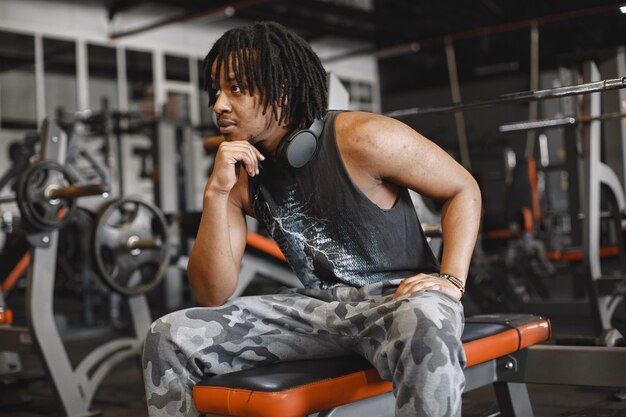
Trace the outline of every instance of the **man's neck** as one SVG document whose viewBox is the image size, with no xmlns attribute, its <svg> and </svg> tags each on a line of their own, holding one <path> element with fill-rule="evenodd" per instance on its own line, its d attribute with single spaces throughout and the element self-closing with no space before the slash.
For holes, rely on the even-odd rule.
<svg viewBox="0 0 626 417">
<path fill-rule="evenodd" d="M 285 125 L 280 125 L 282 126 L 278 126 L 269 133 L 267 138 L 263 140 L 258 142 L 258 146 L 260 146 L 264 151 L 266 153 L 272 157 L 274 157 L 279 144 L 284 137 L 292 130 Z"/>
</svg>

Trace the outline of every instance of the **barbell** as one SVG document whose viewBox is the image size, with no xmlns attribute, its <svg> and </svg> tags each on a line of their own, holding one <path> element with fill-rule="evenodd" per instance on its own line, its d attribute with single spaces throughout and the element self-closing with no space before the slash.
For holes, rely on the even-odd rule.
<svg viewBox="0 0 626 417">
<path fill-rule="evenodd" d="M 560 98 L 574 95 L 587 94 L 625 88 L 626 86 L 626 77 L 610 79 L 587 83 L 541 90 L 518 92 L 505 94 L 495 98 L 450 104 L 441 106 L 423 107 L 416 107 L 392 111 L 384 114 L 391 117 L 402 117 L 412 115 L 424 115 L 429 114 L 454 112 L 475 109 L 507 103 L 525 102 L 555 98 Z"/>
<path fill-rule="evenodd" d="M 108 185 L 100 183 L 96 184 L 74 184 L 71 176 L 66 168 L 56 162 L 48 160 L 42 160 L 31 164 L 21 175 L 18 182 L 15 198 L 22 218 L 28 226 L 37 231 L 49 231 L 59 229 L 68 223 L 76 207 L 76 199 L 80 197 L 100 195 L 108 192 Z"/>
<path fill-rule="evenodd" d="M 154 288 L 163 278 L 169 259 L 169 243 L 167 223 L 161 211 L 154 205 L 135 197 L 123 197 L 106 204 L 98 217 L 93 235 L 92 250 L 96 271 L 108 287 L 114 291 L 127 296 L 132 296 L 142 294 Z M 46 232 L 62 228 L 72 220 L 78 197 L 101 195 L 108 191 L 108 184 L 75 184 L 68 170 L 57 162 L 46 160 L 32 163 L 19 178 L 15 196 L 3 196 L 1 203 L 16 202 L 25 225 L 34 232 Z"/>
<path fill-rule="evenodd" d="M 499 131 L 503 133 L 515 132 L 551 128 L 570 125 L 589 123 L 595 121 L 607 120 L 617 118 L 626 118 L 626 113 L 620 112 L 614 112 L 595 116 L 584 115 L 578 116 L 569 116 L 538 120 L 525 121 L 507 124 L 499 126 Z"/>
</svg>

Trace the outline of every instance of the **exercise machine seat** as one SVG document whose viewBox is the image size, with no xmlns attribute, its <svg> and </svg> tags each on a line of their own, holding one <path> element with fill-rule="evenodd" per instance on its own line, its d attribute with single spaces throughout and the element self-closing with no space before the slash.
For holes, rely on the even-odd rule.
<svg viewBox="0 0 626 417">
<path fill-rule="evenodd" d="M 194 386 L 193 397 L 198 412 L 230 416 L 253 417 L 300 417 L 392 391 L 391 381 L 382 380 L 369 362 L 358 356 L 341 357 L 284 362 L 217 376 L 212 376 Z M 538 316 L 522 314 L 504 314 L 500 315 L 480 315 L 467 318 L 462 340 L 467 359 L 466 368 L 516 352 L 529 346 L 543 342 L 550 338 L 551 329 L 549 320 Z"/>
</svg>

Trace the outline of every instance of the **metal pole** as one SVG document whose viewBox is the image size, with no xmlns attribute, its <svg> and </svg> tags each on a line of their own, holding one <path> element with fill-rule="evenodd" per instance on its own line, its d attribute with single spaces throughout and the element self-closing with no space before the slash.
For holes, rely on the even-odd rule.
<svg viewBox="0 0 626 417">
<path fill-rule="evenodd" d="M 441 106 L 425 107 L 421 108 L 417 107 L 393 111 L 384 114 L 391 117 L 400 117 L 412 115 L 421 115 L 451 112 L 462 110 L 469 110 L 497 105 L 500 104 L 530 101 L 565 97 L 575 95 L 592 93 L 620 89 L 626 87 L 626 77 L 593 82 L 534 91 L 530 91 L 511 93 L 502 95 L 495 98 L 463 103 L 457 103 Z"/>
<path fill-rule="evenodd" d="M 603 277 L 600 259 L 600 226 L 601 186 L 605 185 L 614 196 L 620 210 L 624 208 L 625 204 L 621 185 L 616 175 L 607 165 L 602 162 L 601 145 L 601 124 L 597 121 L 590 124 L 588 150 L 585 161 L 584 182 L 586 191 L 584 204 L 583 233 L 584 265 L 589 278 L 589 287 L 590 301 L 592 306 L 593 316 L 598 333 L 610 330 L 612 326 L 611 320 L 614 310 L 611 306 L 613 300 L 618 299 L 613 296 L 599 293 L 594 281 Z M 601 98 L 598 94 L 590 96 L 590 109 L 589 114 L 593 117 L 600 116 Z M 585 64 L 584 71 L 586 79 L 596 79 L 600 76 L 599 71 L 595 63 L 591 61 Z"/>
<path fill-rule="evenodd" d="M 619 178 L 623 189 L 626 193 L 626 115 L 622 118 L 611 118 L 602 124 L 602 131 L 604 136 L 611 139 L 605 142 L 603 150 L 606 159 L 605 162 L 615 171 Z M 626 74 L 626 47 L 622 46 L 613 50 L 609 56 L 599 62 L 599 69 L 601 74 L 605 77 L 614 77 Z M 615 112 L 619 112 L 626 113 L 626 90 L 617 90 L 602 95 L 602 101 L 601 105 L 604 112 L 608 113 Z"/>
<path fill-rule="evenodd" d="M 89 62 L 88 58 L 87 43 L 82 39 L 78 39 L 75 46 L 76 55 L 77 99 L 77 110 L 80 111 L 91 109 L 89 85 L 89 77 L 88 68 Z"/>
<path fill-rule="evenodd" d="M 531 90 L 536 91 L 539 87 L 539 32 L 537 22 L 533 21 L 530 32 L 530 86 Z M 527 132 L 525 155 L 528 158 L 532 157 L 534 153 L 534 146 L 536 137 L 534 129 Z M 529 104 L 529 120 L 536 120 L 538 117 L 538 103 L 532 100 Z"/>
<path fill-rule="evenodd" d="M 445 44 L 445 48 L 452 100 L 455 103 L 460 103 L 461 99 L 460 86 L 458 78 L 457 66 L 455 56 L 454 46 L 451 39 L 447 37 Z M 460 159 L 462 164 L 466 169 L 471 170 L 471 165 L 466 130 L 462 111 L 456 111 L 454 114 L 457 133 L 457 137 L 460 155 Z"/>
<path fill-rule="evenodd" d="M 37 124 L 41 126 L 47 116 L 46 111 L 46 102 L 45 98 L 46 94 L 44 70 L 45 60 L 43 46 L 43 36 L 40 34 L 35 34 L 35 74 L 36 96 L 36 102 Z"/>
</svg>

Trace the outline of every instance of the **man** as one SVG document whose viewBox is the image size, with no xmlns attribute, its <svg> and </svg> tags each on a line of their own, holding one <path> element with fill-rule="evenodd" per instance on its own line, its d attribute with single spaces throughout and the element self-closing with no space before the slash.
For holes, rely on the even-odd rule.
<svg viewBox="0 0 626 417">
<path fill-rule="evenodd" d="M 188 275 L 198 303 L 204 306 L 169 314 L 154 323 L 145 341 L 144 364 L 148 405 L 150 416 L 196 415 L 190 394 L 194 384 L 208 375 L 226 373 L 272 362 L 358 353 L 367 358 L 385 379 L 393 380 L 397 416 L 460 416 L 465 358 L 460 340 L 463 327 L 461 296 L 479 226 L 480 192 L 472 176 L 436 145 L 402 123 L 384 116 L 355 112 L 326 112 L 326 73 L 317 57 L 303 39 L 276 23 L 259 23 L 226 32 L 215 44 L 205 59 L 209 97 L 225 140 L 220 146 L 204 194 L 203 212 L 196 241 L 189 258 Z M 285 290 L 277 294 L 228 300 L 235 289 L 246 240 L 245 213 L 255 216 L 277 241 L 305 288 Z M 428 248 L 406 188 L 444 202 L 442 217 L 444 248 L 440 266 Z M 289 148 L 308 127 L 318 136 L 314 151 L 294 167 L 290 165 Z"/>
</svg>

